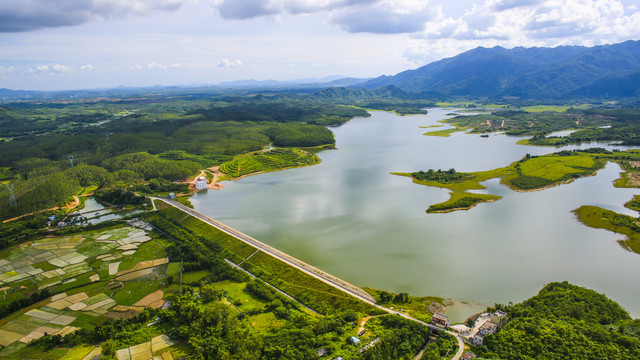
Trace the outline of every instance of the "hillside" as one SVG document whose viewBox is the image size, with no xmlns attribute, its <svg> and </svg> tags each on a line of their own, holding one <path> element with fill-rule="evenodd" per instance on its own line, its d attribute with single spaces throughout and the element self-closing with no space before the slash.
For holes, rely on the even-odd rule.
<svg viewBox="0 0 640 360">
<path fill-rule="evenodd" d="M 356 86 L 371 89 L 392 85 L 403 90 L 429 96 L 511 97 L 534 99 L 567 98 L 585 97 L 610 98 L 636 96 L 640 91 L 640 84 L 637 80 L 640 69 L 640 41 L 628 41 L 624 43 L 591 47 L 567 46 L 552 48 L 529 48 L 517 47 L 509 50 L 502 47 L 487 48 L 479 47 L 451 58 L 440 60 L 414 70 L 408 70 L 392 76 L 382 76 Z"/>
</svg>

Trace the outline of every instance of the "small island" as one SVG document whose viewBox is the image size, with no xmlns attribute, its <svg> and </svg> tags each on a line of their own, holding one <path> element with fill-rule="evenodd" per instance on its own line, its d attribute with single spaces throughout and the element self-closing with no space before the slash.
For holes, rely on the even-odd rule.
<svg viewBox="0 0 640 360">
<path fill-rule="evenodd" d="M 408 173 L 392 173 L 392 174 L 410 177 L 418 184 L 449 189 L 451 196 L 446 202 L 431 205 L 426 211 L 430 213 L 439 213 L 470 209 L 480 203 L 499 200 L 500 196 L 489 194 L 473 193 L 468 191 L 485 189 L 481 182 L 498 177 L 501 183 L 518 192 L 537 191 L 562 184 L 571 182 L 578 178 L 594 175 L 597 171 L 603 168 L 608 161 L 614 161 L 630 171 L 634 171 L 628 164 L 636 159 L 640 162 L 640 152 L 634 150 L 624 151 L 611 151 L 601 148 L 592 148 L 578 151 L 572 151 L 564 150 L 559 152 L 541 156 L 528 155 L 506 167 L 485 171 L 464 173 L 451 169 L 445 171 L 432 169 Z M 623 175 L 624 179 L 634 177 L 630 175 Z"/>
</svg>

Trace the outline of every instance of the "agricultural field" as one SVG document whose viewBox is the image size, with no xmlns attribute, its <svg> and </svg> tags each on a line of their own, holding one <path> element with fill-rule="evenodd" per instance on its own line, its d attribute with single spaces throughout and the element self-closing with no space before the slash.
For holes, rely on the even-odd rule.
<svg viewBox="0 0 640 360">
<path fill-rule="evenodd" d="M 236 178 L 252 174 L 283 169 L 291 167 L 296 167 L 317 164 L 320 160 L 316 155 L 304 150 L 293 148 L 277 148 L 264 152 L 259 152 L 248 155 L 244 155 L 221 165 L 219 171 L 233 178 Z"/>
<path fill-rule="evenodd" d="M 18 357 L 23 351 L 30 351 L 27 346 L 29 342 L 42 338 L 45 334 L 65 336 L 81 329 L 91 329 L 103 323 L 106 318 L 129 317 L 147 307 L 158 308 L 164 304 L 164 292 L 157 288 L 162 285 L 165 277 L 168 260 L 161 245 L 146 230 L 122 225 L 105 229 L 66 236 L 50 236 L 26 242 L 0 253 L 0 282 L 2 298 L 0 305 L 5 306 L 35 292 L 48 292 L 51 296 L 6 317 L 0 321 L 0 357 Z"/>
</svg>

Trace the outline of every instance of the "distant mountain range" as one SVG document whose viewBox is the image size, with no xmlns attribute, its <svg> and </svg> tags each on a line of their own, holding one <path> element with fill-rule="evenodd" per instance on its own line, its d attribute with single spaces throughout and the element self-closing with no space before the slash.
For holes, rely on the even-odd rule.
<svg viewBox="0 0 640 360">
<path fill-rule="evenodd" d="M 518 47 L 511 49 L 501 47 L 487 48 L 479 47 L 453 57 L 434 62 L 414 70 L 408 70 L 393 76 L 383 76 L 352 86 L 357 89 L 365 88 L 372 89 L 394 86 L 404 91 L 413 93 L 419 97 L 448 96 L 463 96 L 497 98 L 512 97 L 530 99 L 640 97 L 640 41 L 628 41 L 623 43 L 591 47 L 571 46 L 564 46 L 553 48 L 530 48 Z"/>
</svg>

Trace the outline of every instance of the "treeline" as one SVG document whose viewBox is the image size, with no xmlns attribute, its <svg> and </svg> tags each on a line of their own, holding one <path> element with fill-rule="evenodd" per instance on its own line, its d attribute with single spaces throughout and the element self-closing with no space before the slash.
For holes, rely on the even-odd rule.
<svg viewBox="0 0 640 360">
<path fill-rule="evenodd" d="M 140 98 L 102 103 L 81 102 L 68 103 L 18 103 L 0 108 L 0 134 L 14 136 L 9 141 L 0 141 L 0 169 L 4 178 L 12 183 L 17 204 L 9 209 L 9 191 L 5 188 L 0 189 L 0 217 L 6 218 L 60 205 L 67 202 L 84 187 L 103 187 L 131 185 L 156 179 L 172 181 L 185 179 L 196 174 L 198 169 L 218 165 L 231 160 L 237 155 L 260 150 L 271 144 L 284 147 L 306 147 L 335 144 L 332 132 L 322 125 L 340 125 L 355 116 L 367 116 L 366 110 L 307 99 L 294 95 L 254 95 L 232 96 L 216 94 L 209 97 L 182 97 L 144 96 Z"/>
<path fill-rule="evenodd" d="M 451 168 L 451 169 L 444 171 L 440 169 L 436 171 L 430 168 L 427 172 L 423 171 L 415 172 L 411 173 L 411 176 L 417 180 L 424 181 L 430 181 L 443 182 L 443 183 L 459 181 L 470 177 L 468 174 L 460 173 L 455 170 L 456 169 Z"/>
<path fill-rule="evenodd" d="M 511 320 L 499 333 L 486 337 L 478 355 L 485 358 L 518 359 L 633 359 L 640 358 L 640 320 L 632 320 L 627 312 L 615 302 L 594 291 L 563 282 L 548 284 L 535 296 L 519 304 L 511 306 L 497 306 L 509 313 Z"/>
</svg>

